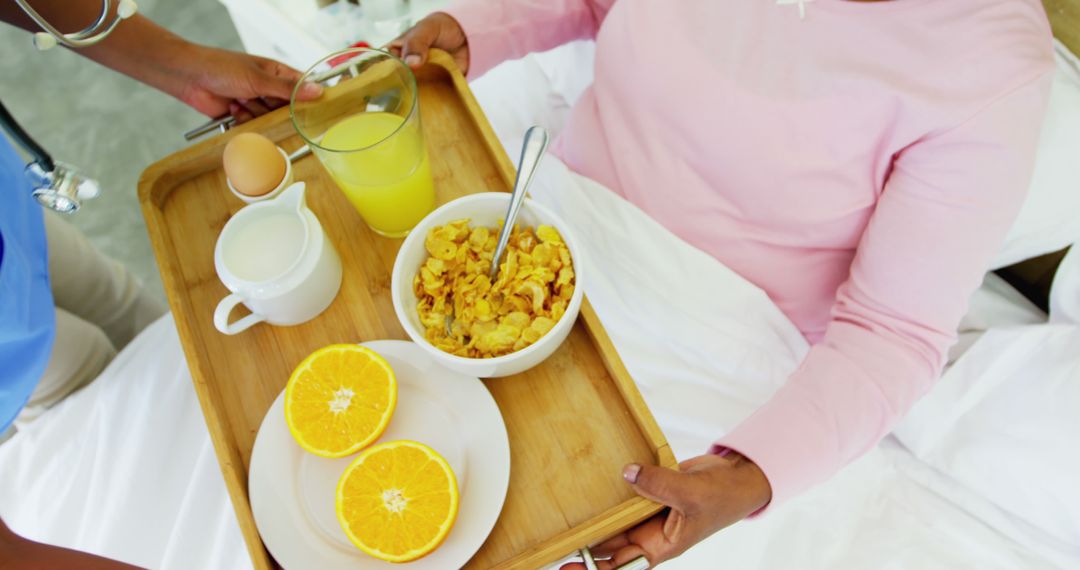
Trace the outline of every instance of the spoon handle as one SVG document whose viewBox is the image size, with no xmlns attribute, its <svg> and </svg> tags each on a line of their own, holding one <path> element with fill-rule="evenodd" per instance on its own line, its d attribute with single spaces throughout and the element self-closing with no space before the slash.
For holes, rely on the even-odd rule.
<svg viewBox="0 0 1080 570">
<path fill-rule="evenodd" d="M 536 169 L 548 145 L 549 139 L 547 131 L 539 126 L 532 126 L 526 133 L 523 144 L 515 182 L 505 220 L 504 225 L 500 233 L 489 274 L 490 280 L 494 282 L 498 274 L 500 262 L 508 242 L 513 227 Z"/>
</svg>

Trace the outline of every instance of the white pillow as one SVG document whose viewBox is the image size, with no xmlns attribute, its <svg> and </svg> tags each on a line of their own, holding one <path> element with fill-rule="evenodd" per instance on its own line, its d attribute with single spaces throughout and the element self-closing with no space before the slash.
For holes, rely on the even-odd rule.
<svg viewBox="0 0 1080 570">
<path fill-rule="evenodd" d="M 1063 45 L 1055 40 L 1057 71 L 1054 78 L 1037 153 L 1035 170 L 1027 199 L 1002 248 L 992 265 L 995 269 L 1061 249 L 1080 240 L 1080 60 Z"/>
</svg>

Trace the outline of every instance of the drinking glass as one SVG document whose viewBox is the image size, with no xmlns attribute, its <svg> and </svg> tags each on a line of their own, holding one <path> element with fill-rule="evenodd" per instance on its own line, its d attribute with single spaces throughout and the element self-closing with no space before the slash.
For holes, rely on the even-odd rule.
<svg viewBox="0 0 1080 570">
<path fill-rule="evenodd" d="M 403 237 L 425 216 L 435 208 L 436 200 L 428 153 L 424 141 L 419 112 L 417 84 L 412 71 L 400 60 L 382 49 L 352 48 L 328 55 L 305 72 L 298 86 L 307 81 L 322 83 L 325 88 L 321 98 L 309 101 L 297 101 L 295 89 L 290 102 L 291 116 L 296 129 L 371 229 L 387 237 Z"/>
</svg>

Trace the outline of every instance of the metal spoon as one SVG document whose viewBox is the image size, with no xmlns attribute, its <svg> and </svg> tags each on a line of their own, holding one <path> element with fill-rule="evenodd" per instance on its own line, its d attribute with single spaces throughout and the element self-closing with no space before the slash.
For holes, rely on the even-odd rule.
<svg viewBox="0 0 1080 570">
<path fill-rule="evenodd" d="M 292 153 L 288 155 L 288 159 L 290 163 L 294 163 L 298 160 L 312 153 L 311 148 L 306 142 L 300 147 Z"/>
<path fill-rule="evenodd" d="M 549 137 L 545 129 L 539 126 L 532 126 L 526 133 L 519 161 L 517 174 L 504 224 L 500 233 L 489 274 L 492 283 L 496 280 L 499 270 L 501 259 L 504 253 L 514 225 L 526 195 L 536 169 L 548 145 Z"/>
<path fill-rule="evenodd" d="M 500 261 L 505 251 L 514 225 L 537 167 L 544 154 L 549 142 L 549 136 L 546 130 L 539 126 L 533 126 L 526 132 L 519 161 L 514 187 L 510 197 L 510 201 L 505 218 L 503 227 L 500 233 L 488 277 L 493 284 L 496 280 L 499 271 Z M 452 336 L 451 331 L 454 318 L 452 313 L 446 316 L 445 325 L 447 336 Z"/>
</svg>

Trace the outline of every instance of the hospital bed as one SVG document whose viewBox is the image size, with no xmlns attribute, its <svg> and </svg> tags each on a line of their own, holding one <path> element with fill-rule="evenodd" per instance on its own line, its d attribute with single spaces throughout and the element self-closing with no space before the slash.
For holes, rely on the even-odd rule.
<svg viewBox="0 0 1080 570">
<path fill-rule="evenodd" d="M 1050 318 L 995 275 L 989 275 L 962 327 L 962 342 L 946 375 L 892 435 L 831 480 L 756 520 L 746 521 L 710 538 L 666 568 L 1080 568 L 1080 445 L 1080 294 L 1080 253 L 1068 253 L 1049 293 Z M 0 514 L 16 531 L 35 539 L 93 552 L 146 567 L 168 569 L 250 567 L 170 317 L 166 316 L 138 337 L 99 378 L 0 447 Z M 695 455 L 767 399 L 797 365 L 807 349 L 805 340 L 761 291 L 697 249 L 686 244 L 631 205 L 551 159 L 537 176 L 534 197 L 559 211 L 589 245 L 588 259 L 598 280 L 587 285 L 589 297 L 678 456 Z M 570 62 L 590 61 L 591 45 L 579 43 L 502 66 L 474 84 L 475 93 L 512 156 L 526 125 L 538 123 L 557 133 L 589 76 Z M 1062 39 L 1080 40 L 1080 13 L 1075 2 L 1048 2 Z M 697 275 L 693 281 L 668 279 L 668 275 Z"/>
</svg>

